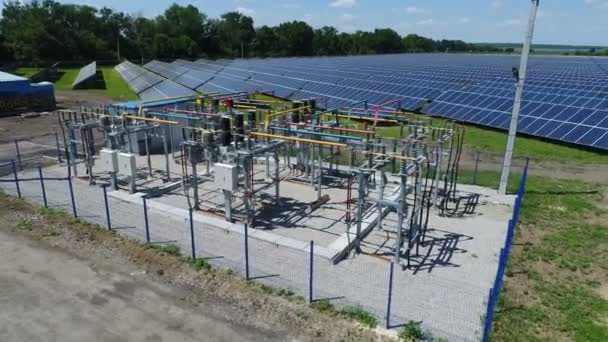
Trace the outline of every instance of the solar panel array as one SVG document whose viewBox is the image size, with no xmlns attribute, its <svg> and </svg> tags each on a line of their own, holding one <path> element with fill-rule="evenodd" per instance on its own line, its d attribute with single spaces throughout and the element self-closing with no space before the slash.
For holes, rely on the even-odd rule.
<svg viewBox="0 0 608 342">
<path fill-rule="evenodd" d="M 77 76 L 72 84 L 72 88 L 76 88 L 80 86 L 94 78 L 96 75 L 97 70 L 95 61 L 93 61 L 93 62 L 87 65 L 80 69 L 78 74 Z"/>
<path fill-rule="evenodd" d="M 116 70 L 127 83 L 130 87 L 142 100 L 149 101 L 190 95 L 196 93 L 194 90 L 170 80 L 177 77 L 179 72 L 173 66 L 166 63 L 155 61 L 146 64 L 147 69 L 127 61 L 115 66 Z M 188 70 L 180 70 L 185 73 Z"/>
<path fill-rule="evenodd" d="M 246 91 L 260 91 L 271 92 L 277 96 L 292 99 L 317 98 L 320 106 L 328 108 L 348 106 L 365 99 L 371 107 L 399 108 L 501 129 L 508 129 L 515 88 L 515 80 L 512 69 L 520 64 L 517 56 L 432 54 L 404 54 L 398 55 L 298 58 L 282 58 L 235 60 L 198 60 L 194 62 L 179 60 L 169 63 L 153 61 L 144 66 L 150 70 L 193 91 L 205 93 L 230 93 Z M 604 149 L 608 149 L 608 59 L 583 57 L 532 57 L 530 61 L 519 127 L 521 132 L 536 136 Z"/>
</svg>

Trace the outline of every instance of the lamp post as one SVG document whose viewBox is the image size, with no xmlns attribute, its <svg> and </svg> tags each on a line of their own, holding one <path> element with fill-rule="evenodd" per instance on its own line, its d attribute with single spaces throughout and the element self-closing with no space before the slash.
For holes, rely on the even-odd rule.
<svg viewBox="0 0 608 342">
<path fill-rule="evenodd" d="M 539 0 L 531 0 L 531 5 L 527 31 L 522 52 L 520 66 L 518 72 L 513 71 L 517 80 L 516 87 L 516 92 L 509 130 L 509 134 L 503 163 L 499 189 L 499 193 L 504 195 L 506 193 L 511 165 L 511 161 L 516 137 L 519 113 L 520 113 L 521 106 L 529 56 L 533 35 Z"/>
</svg>

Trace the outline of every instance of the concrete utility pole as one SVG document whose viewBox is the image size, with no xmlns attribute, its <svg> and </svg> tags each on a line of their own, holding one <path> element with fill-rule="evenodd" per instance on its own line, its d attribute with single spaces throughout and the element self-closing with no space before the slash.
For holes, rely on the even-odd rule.
<svg viewBox="0 0 608 342">
<path fill-rule="evenodd" d="M 529 55 L 532 41 L 537 11 L 540 0 L 531 0 L 531 6 L 528 27 L 523 47 L 519 71 L 516 73 L 517 79 L 515 99 L 511 119 L 508 139 L 503 164 L 499 190 L 500 195 L 506 193 L 512 158 L 518 123 L 518 119 L 521 107 L 522 100 Z"/>
</svg>

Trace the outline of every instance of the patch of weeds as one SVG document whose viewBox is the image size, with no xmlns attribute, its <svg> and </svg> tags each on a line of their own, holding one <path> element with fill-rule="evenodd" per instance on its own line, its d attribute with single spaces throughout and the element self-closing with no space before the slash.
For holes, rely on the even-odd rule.
<svg viewBox="0 0 608 342">
<path fill-rule="evenodd" d="M 313 302 L 310 306 L 314 309 L 320 312 L 335 312 L 335 308 L 333 304 L 328 300 L 326 299 L 325 299 Z"/>
<path fill-rule="evenodd" d="M 421 322 L 410 321 L 405 324 L 401 330 L 399 331 L 398 336 L 401 341 L 417 341 L 424 340 L 426 341 L 434 339 L 421 328 Z"/>
<path fill-rule="evenodd" d="M 207 272 L 213 271 L 213 267 L 204 259 L 195 259 L 197 260 L 192 260 L 191 259 L 190 264 L 196 271 L 200 271 L 203 270 Z"/>
<path fill-rule="evenodd" d="M 29 219 L 23 219 L 16 225 L 17 229 L 31 231 L 33 230 L 33 224 L 31 220 Z"/>
<path fill-rule="evenodd" d="M 173 244 L 163 245 L 149 243 L 145 245 L 146 249 L 152 249 L 157 251 L 161 253 L 161 255 L 170 255 L 180 257 L 181 255 L 181 251 L 179 247 L 179 246 Z"/>
<path fill-rule="evenodd" d="M 341 314 L 347 317 L 355 320 L 361 323 L 361 324 L 370 328 L 374 328 L 377 326 L 378 322 L 375 316 L 361 307 L 359 306 L 354 306 L 350 307 L 347 307 L 339 311 Z"/>
</svg>

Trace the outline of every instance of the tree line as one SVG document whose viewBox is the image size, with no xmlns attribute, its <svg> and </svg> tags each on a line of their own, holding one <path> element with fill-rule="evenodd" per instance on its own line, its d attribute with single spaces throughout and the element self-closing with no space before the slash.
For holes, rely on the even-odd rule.
<svg viewBox="0 0 608 342">
<path fill-rule="evenodd" d="M 329 26 L 316 29 L 301 21 L 292 21 L 273 26 L 256 27 L 251 17 L 238 12 L 228 12 L 217 18 L 210 18 L 203 12 L 193 5 L 183 6 L 172 4 L 162 14 L 152 19 L 117 11 L 104 7 L 100 9 L 86 5 L 62 4 L 52 0 L 34 0 L 29 2 L 21 1 L 6 1 L 0 20 L 0 60 L 30 63 L 48 63 L 56 61 L 79 61 L 128 59 L 135 60 L 185 58 L 285 57 L 292 56 L 332 56 L 337 55 L 436 52 L 502 52 L 503 50 L 488 46 L 478 46 L 458 40 L 435 40 L 414 34 L 410 34 L 403 37 L 390 28 L 375 29 L 371 32 L 359 31 L 352 33 L 339 32 L 336 28 Z"/>
</svg>

